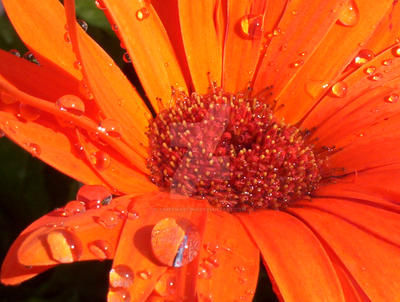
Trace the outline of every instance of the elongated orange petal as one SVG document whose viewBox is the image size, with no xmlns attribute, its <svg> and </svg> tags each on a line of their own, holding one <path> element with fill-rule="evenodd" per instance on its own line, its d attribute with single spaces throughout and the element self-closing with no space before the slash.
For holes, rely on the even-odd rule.
<svg viewBox="0 0 400 302">
<path fill-rule="evenodd" d="M 308 209 L 297 208 L 288 210 L 306 221 L 334 252 L 370 299 L 372 301 L 395 301 L 400 299 L 400 284 L 397 282 L 387 282 L 387 280 L 399 280 L 400 268 L 400 251 L 398 247 L 392 244 L 386 242 L 370 234 L 357 226 L 338 217 L 315 209 Z"/>
<path fill-rule="evenodd" d="M 28 47 L 34 51 L 42 65 L 46 65 L 45 59 L 42 62 L 41 58 L 44 58 L 56 64 L 79 80 L 82 77 L 80 71 L 74 68 L 74 64 L 76 58 L 69 43 L 65 40 L 65 31 L 66 19 L 61 4 L 55 0 L 44 0 L 39 2 L 33 3 L 29 0 L 5 0 L 3 3 L 7 13 L 14 27 L 21 38 Z"/>
<path fill-rule="evenodd" d="M 194 1 L 178 0 L 179 17 L 186 56 L 190 70 L 195 91 L 201 94 L 207 92 L 210 85 L 209 79 L 216 82 L 217 86 L 221 86 L 222 64 L 222 45 L 225 32 L 225 24 L 223 18 L 224 13 L 222 4 L 220 0 L 202 1 Z"/>
<path fill-rule="evenodd" d="M 104 146 L 100 146 L 94 142 L 87 136 L 77 130 L 77 135 L 78 141 L 86 157 L 94 170 L 100 175 L 103 180 L 117 192 L 128 193 L 143 193 L 153 191 L 157 188 L 150 181 L 147 176 L 140 171 L 125 158 L 108 147 Z"/>
<path fill-rule="evenodd" d="M 113 22 L 118 28 L 118 32 L 128 52 L 133 64 L 147 95 L 156 111 L 160 111 L 158 98 L 167 108 L 171 103 L 171 87 L 187 91 L 186 83 L 180 66 L 168 36 L 157 14 L 152 5 L 140 0 L 128 1 L 129 0 L 115 1 L 103 0 L 104 3 L 107 8 L 106 14 L 109 14 Z"/>
<path fill-rule="evenodd" d="M 67 263 L 75 261 L 94 260 L 102 260 L 112 258 L 114 255 L 116 244 L 123 224 L 118 207 L 128 204 L 131 198 L 130 195 L 113 200 L 110 204 L 99 209 L 90 210 L 65 217 L 61 216 L 62 210 L 56 210 L 44 216 L 37 220 L 24 230 L 11 247 L 3 263 L 1 271 L 1 282 L 8 284 L 15 284 L 26 280 L 60 263 Z M 114 216 L 114 220 L 110 219 Z"/>
<path fill-rule="evenodd" d="M 207 213 L 204 201 L 189 199 L 160 192 L 156 194 L 149 194 L 136 198 L 129 207 L 128 218 L 122 232 L 113 264 L 113 269 L 110 273 L 110 281 L 111 289 L 108 296 L 119 295 L 118 279 L 114 273 L 123 268 L 132 272 L 133 282 L 126 280 L 123 285 L 123 290 L 127 291 L 132 301 L 145 301 L 152 292 L 158 280 L 168 267 L 161 264 L 154 255 L 151 244 L 152 230 L 154 226 L 161 220 L 167 218 L 174 219 L 185 218 L 193 223 L 201 234 L 203 233 L 205 217 Z M 174 286 L 177 294 L 183 293 L 187 293 L 186 289 L 181 289 L 182 284 L 179 283 Z M 192 276 L 185 276 L 189 281 Z M 193 288 L 189 283 L 189 288 Z"/>
<path fill-rule="evenodd" d="M 338 278 L 330 260 L 324 249 L 319 241 L 309 229 L 300 221 L 286 213 L 275 211 L 258 211 L 248 214 L 241 214 L 239 216 L 259 247 L 267 268 L 273 279 L 276 289 L 284 301 L 345 301 Z"/>
<path fill-rule="evenodd" d="M 292 40 L 287 42 L 287 50 L 292 50 L 290 57 L 286 50 L 275 53 L 283 61 L 278 61 L 272 55 L 268 61 L 268 51 L 264 66 L 269 60 L 279 64 L 273 67 L 279 69 L 279 77 L 272 77 L 273 83 L 267 78 L 274 74 L 274 69 L 261 67 L 266 77 L 257 77 L 255 85 L 255 92 L 259 91 L 269 84 L 277 84 L 272 90 L 272 98 L 279 100 L 277 105 L 284 105 L 276 114 L 283 117 L 290 123 L 294 123 L 300 120 L 311 108 L 314 104 L 340 76 L 340 74 L 362 48 L 359 43 L 365 42 L 373 32 L 372 24 L 377 24 L 384 16 L 392 4 L 391 0 L 374 2 L 371 7 L 371 2 L 367 0 L 354 1 L 348 0 L 346 6 L 356 3 L 353 13 L 358 14 L 354 18 L 355 26 L 344 26 L 337 24 L 333 24 L 324 35 L 320 35 L 318 39 L 312 41 L 304 29 L 304 23 L 298 27 L 300 31 L 298 44 Z M 294 16 L 289 8 L 284 15 L 292 15 L 290 18 L 302 17 L 302 8 L 299 8 Z M 292 39 L 293 35 L 289 33 L 279 23 L 278 27 L 287 33 L 282 36 Z M 336 7 L 337 17 L 342 18 L 340 7 Z M 324 0 L 325 9 L 329 6 Z M 308 22 L 316 22 L 313 18 Z M 294 68 L 288 67 L 292 63 Z M 304 52 L 304 58 L 301 57 Z"/>
<path fill-rule="evenodd" d="M 258 61 L 259 55 L 262 50 L 261 44 L 265 42 L 263 41 L 264 27 L 264 20 L 267 9 L 268 1 L 263 0 L 247 1 L 243 1 L 229 0 L 227 6 L 228 16 L 227 31 L 224 46 L 223 69 L 223 74 L 222 85 L 225 90 L 231 92 L 237 92 L 246 89 L 249 85 Z"/>
<path fill-rule="evenodd" d="M 207 219 L 202 248 L 200 255 L 199 276 L 197 288 L 199 301 L 208 301 L 213 298 L 217 301 L 234 301 L 239 298 L 242 301 L 252 301 L 258 277 L 259 263 L 259 253 L 258 249 L 241 224 L 241 222 L 233 215 L 223 212 L 210 212 Z"/>
<path fill-rule="evenodd" d="M 136 91 L 110 57 L 88 36 L 82 30 L 77 24 L 75 20 L 75 5 L 73 0 L 65 2 L 69 33 L 73 48 L 81 64 L 85 79 L 92 92 L 96 102 L 107 119 L 112 119 L 119 122 L 121 138 L 133 148 L 135 152 L 143 156 L 147 155 L 145 148 L 147 144 L 146 128 L 148 124 L 148 120 L 151 116 L 147 108 Z"/>
</svg>

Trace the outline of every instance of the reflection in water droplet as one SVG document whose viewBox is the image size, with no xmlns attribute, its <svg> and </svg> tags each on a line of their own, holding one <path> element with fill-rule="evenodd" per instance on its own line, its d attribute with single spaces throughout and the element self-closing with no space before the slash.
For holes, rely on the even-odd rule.
<svg viewBox="0 0 400 302">
<path fill-rule="evenodd" d="M 376 73 L 373 75 L 368 77 L 369 80 L 374 81 L 378 81 L 382 79 L 383 77 L 384 76 L 380 73 Z"/>
<path fill-rule="evenodd" d="M 148 8 L 144 7 L 136 11 L 136 16 L 137 20 L 142 21 L 150 16 L 150 10 L 149 12 Z"/>
<path fill-rule="evenodd" d="M 81 243 L 79 239 L 74 234 L 69 231 L 61 229 L 60 229 L 49 232 L 46 237 L 46 242 L 48 245 L 51 256 L 53 259 L 61 263 L 70 263 L 76 261 L 80 258 L 82 251 Z"/>
<path fill-rule="evenodd" d="M 126 63 L 131 63 L 131 59 L 128 53 L 129 52 L 125 52 L 123 55 L 123 61 Z"/>
<path fill-rule="evenodd" d="M 111 163 L 111 159 L 108 153 L 105 152 L 100 150 L 101 151 L 97 151 L 91 154 L 89 158 L 92 164 L 99 170 L 103 170 L 107 169 L 110 165 Z"/>
<path fill-rule="evenodd" d="M 28 143 L 27 146 L 28 151 L 30 152 L 33 157 L 39 157 L 41 153 L 41 149 L 39 145 L 34 143 Z"/>
<path fill-rule="evenodd" d="M 397 57 L 400 57 L 400 46 L 396 46 L 392 48 L 392 54 Z"/>
<path fill-rule="evenodd" d="M 339 14 L 338 20 L 337 23 L 346 26 L 354 26 L 358 23 L 359 19 L 359 11 L 357 6 L 354 0 L 348 0 L 347 2 L 341 10 Z"/>
<path fill-rule="evenodd" d="M 320 96 L 323 91 L 327 88 L 328 88 L 329 84 L 325 82 L 319 81 L 310 81 L 306 83 L 305 88 L 306 92 L 313 98 L 316 98 Z"/>
<path fill-rule="evenodd" d="M 38 61 L 35 57 L 33 53 L 30 51 L 26 52 L 23 56 L 23 58 L 29 61 L 38 65 L 40 65 Z"/>
<path fill-rule="evenodd" d="M 91 242 L 87 245 L 89 250 L 97 259 L 102 260 L 106 259 L 111 258 L 112 254 L 112 248 L 111 244 L 107 241 L 103 240 L 98 240 Z"/>
<path fill-rule="evenodd" d="M 131 268 L 126 265 L 117 265 L 110 270 L 109 275 L 109 282 L 111 287 L 115 288 L 119 288 L 121 287 L 126 288 L 132 285 L 134 277 L 134 274 Z"/>
<path fill-rule="evenodd" d="M 370 66 L 364 69 L 364 73 L 368 74 L 366 75 L 371 75 L 375 73 L 376 69 L 376 67 L 374 66 Z"/>
<path fill-rule="evenodd" d="M 77 19 L 77 22 L 85 32 L 86 31 L 88 30 L 88 25 L 86 21 L 79 19 Z"/>
<path fill-rule="evenodd" d="M 36 108 L 26 104 L 20 103 L 19 108 L 19 117 L 27 121 L 33 121 L 37 120 L 40 116 L 40 110 Z"/>
<path fill-rule="evenodd" d="M 348 85 L 344 82 L 338 81 L 340 82 L 338 82 L 332 86 L 331 91 L 333 95 L 340 98 L 345 97 L 347 93 Z"/>
<path fill-rule="evenodd" d="M 195 225 L 188 220 L 183 218 L 176 220 L 172 218 L 165 218 L 158 222 L 153 228 L 151 236 L 151 242 L 153 253 L 158 260 L 162 263 L 169 266 L 180 267 L 189 263 L 197 257 L 200 247 L 200 236 Z"/>
<path fill-rule="evenodd" d="M 87 209 L 98 208 L 99 208 L 103 205 L 106 205 L 110 203 L 112 199 L 112 195 L 110 191 L 106 188 L 104 186 L 98 185 L 83 185 L 78 191 L 76 196 L 76 200 L 84 202 Z"/>
<path fill-rule="evenodd" d="M 373 52 L 371 50 L 367 49 L 361 49 L 358 54 L 354 59 L 352 63 L 352 64 L 354 67 L 358 67 L 362 65 L 371 60 L 375 56 Z"/>
<path fill-rule="evenodd" d="M 105 228 L 108 229 L 114 228 L 119 222 L 120 220 L 120 216 L 115 212 L 111 210 L 107 210 L 107 211 L 102 212 L 100 216 L 95 218 L 96 222 L 98 223 Z"/>
<path fill-rule="evenodd" d="M 119 289 L 110 289 L 107 296 L 107 302 L 130 302 L 131 300 L 130 295 L 128 291 L 122 288 L 117 288 Z"/>
<path fill-rule="evenodd" d="M 291 63 L 290 66 L 292 68 L 297 68 L 304 64 L 304 61 L 302 60 L 298 60 L 296 61 Z"/>
<path fill-rule="evenodd" d="M 212 268 L 208 265 L 204 263 L 200 263 L 198 269 L 198 277 L 201 279 L 210 279 L 212 276 Z"/>
<path fill-rule="evenodd" d="M 386 66 L 390 66 L 392 63 L 393 62 L 392 59 L 387 59 L 382 61 L 382 65 Z"/>
<path fill-rule="evenodd" d="M 21 57 L 21 53 L 17 50 L 16 49 L 12 49 L 8 51 L 10 52 L 8 53 L 12 53 L 10 54 L 14 55 L 18 57 Z"/>
<path fill-rule="evenodd" d="M 106 10 L 106 6 L 104 4 L 102 0 L 95 0 L 95 4 L 97 8 L 102 10 Z"/>
<path fill-rule="evenodd" d="M 65 95 L 61 97 L 56 101 L 56 106 L 59 110 L 68 112 L 79 116 L 85 113 L 85 105 L 83 101 L 77 96 L 73 95 Z"/>
<path fill-rule="evenodd" d="M 398 101 L 399 99 L 399 95 L 397 93 L 393 93 L 385 97 L 385 101 L 388 103 L 394 103 Z"/>
<path fill-rule="evenodd" d="M 262 35 L 263 17 L 262 15 L 244 15 L 240 20 L 240 27 L 242 36 L 247 39 L 260 39 Z"/>
<path fill-rule="evenodd" d="M 78 214 L 83 213 L 86 211 L 86 208 L 84 203 L 80 201 L 74 200 L 75 201 L 71 201 L 66 204 L 61 214 L 63 216 L 70 216 Z"/>
<path fill-rule="evenodd" d="M 101 122 L 98 129 L 103 132 L 110 136 L 118 138 L 121 136 L 121 129 L 120 124 L 118 121 L 111 119 L 106 119 L 102 121 Z"/>
</svg>

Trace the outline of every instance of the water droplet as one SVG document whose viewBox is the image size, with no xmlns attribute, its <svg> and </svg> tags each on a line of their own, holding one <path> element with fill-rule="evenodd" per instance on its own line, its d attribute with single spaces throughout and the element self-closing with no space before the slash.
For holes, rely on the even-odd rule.
<svg viewBox="0 0 400 302">
<path fill-rule="evenodd" d="M 105 10 L 107 9 L 102 0 L 95 0 L 95 4 L 98 9 Z"/>
<path fill-rule="evenodd" d="M 133 201 L 131 202 L 130 203 L 127 208 L 127 218 L 133 220 L 135 220 L 139 218 L 139 214 L 134 210 L 134 206 L 135 202 Z"/>
<path fill-rule="evenodd" d="M 119 222 L 120 221 L 120 217 L 118 214 L 111 210 L 106 210 L 108 211 L 105 211 L 99 216 L 95 218 L 96 222 L 98 223 L 105 228 L 108 229 L 114 228 Z"/>
<path fill-rule="evenodd" d="M 340 82 L 338 82 L 332 86 L 331 91 L 333 95 L 340 98 L 345 97 L 347 93 L 348 85 L 344 82 L 338 81 Z"/>
<path fill-rule="evenodd" d="M 61 97 L 56 101 L 56 106 L 59 110 L 68 112 L 79 116 L 85 113 L 85 105 L 83 101 L 78 97 L 74 95 L 65 95 Z"/>
<path fill-rule="evenodd" d="M 80 70 L 82 69 L 82 66 L 80 61 L 75 61 L 73 65 L 75 69 Z"/>
<path fill-rule="evenodd" d="M 240 20 L 240 27 L 242 36 L 247 39 L 260 39 L 262 35 L 263 20 L 263 16 L 261 15 L 244 15 Z"/>
<path fill-rule="evenodd" d="M 119 29 L 118 25 L 114 23 L 114 24 L 111 25 L 112 30 L 116 32 L 120 31 L 119 30 Z"/>
<path fill-rule="evenodd" d="M 319 81 L 311 81 L 307 83 L 306 82 L 305 88 L 306 92 L 313 98 L 315 98 L 319 97 L 322 92 L 327 88 L 329 87 L 329 84 L 325 82 Z"/>
<path fill-rule="evenodd" d="M 101 122 L 99 126 L 99 131 L 103 132 L 108 135 L 114 137 L 119 138 L 121 135 L 121 129 L 120 124 L 118 121 L 111 119 L 106 119 L 102 121 Z"/>
<path fill-rule="evenodd" d="M 375 73 L 376 69 L 376 67 L 374 66 L 370 66 L 364 69 L 364 73 L 366 73 L 368 75 L 373 75 Z"/>
<path fill-rule="evenodd" d="M 130 302 L 131 300 L 130 295 L 128 291 L 122 288 L 117 288 L 119 289 L 110 289 L 107 296 L 107 302 Z"/>
<path fill-rule="evenodd" d="M 396 46 L 392 48 L 392 54 L 397 57 L 400 57 L 400 46 Z"/>
<path fill-rule="evenodd" d="M 123 55 L 123 61 L 126 63 L 131 63 L 131 59 L 128 53 L 129 52 L 125 52 Z"/>
<path fill-rule="evenodd" d="M 30 51 L 26 52 L 23 56 L 23 58 L 29 61 L 38 65 L 40 65 L 38 61 L 35 57 L 33 53 Z"/>
<path fill-rule="evenodd" d="M 304 64 L 304 61 L 302 60 L 298 60 L 296 61 L 291 63 L 290 66 L 292 68 L 297 68 Z"/>
<path fill-rule="evenodd" d="M 373 52 L 371 50 L 367 49 L 361 49 L 358 54 L 354 59 L 352 63 L 352 64 L 354 67 L 358 67 L 364 64 L 369 61 L 375 56 Z"/>
<path fill-rule="evenodd" d="M 198 277 L 201 279 L 210 279 L 212 276 L 212 268 L 210 266 L 203 263 L 200 263 L 198 269 Z"/>
<path fill-rule="evenodd" d="M 348 0 L 347 2 L 341 10 L 339 14 L 338 20 L 337 23 L 346 26 L 354 26 L 358 23 L 359 19 L 359 11 L 357 6 L 354 0 Z"/>
<path fill-rule="evenodd" d="M 79 19 L 77 19 L 77 22 L 85 32 L 88 30 L 88 25 L 86 21 Z"/>
<path fill-rule="evenodd" d="M 10 52 L 8 53 L 12 53 L 10 54 L 14 55 L 18 57 L 21 57 L 21 53 L 17 50 L 16 49 L 12 49 L 8 51 Z"/>
<path fill-rule="evenodd" d="M 61 263 L 70 263 L 76 261 L 80 258 L 82 251 L 81 243 L 79 239 L 71 232 L 63 229 L 60 229 L 49 232 L 46 237 L 46 242 L 48 245 L 51 256 L 53 259 Z"/>
<path fill-rule="evenodd" d="M 111 258 L 112 254 L 112 248 L 111 244 L 107 241 L 103 240 L 98 240 L 91 242 L 87 245 L 89 250 L 97 259 L 102 260 L 109 258 Z"/>
<path fill-rule="evenodd" d="M 65 206 L 62 213 L 62 216 L 70 216 L 78 214 L 83 213 L 86 211 L 85 203 L 80 201 L 74 200 L 69 202 L 65 205 Z"/>
<path fill-rule="evenodd" d="M 136 11 L 136 16 L 137 20 L 142 21 L 147 18 L 148 18 L 150 14 L 150 10 L 149 12 L 148 8 L 144 7 Z"/>
<path fill-rule="evenodd" d="M 147 270 L 146 271 L 142 271 L 138 272 L 138 276 L 142 279 L 145 280 L 149 280 L 152 276 L 151 272 Z"/>
<path fill-rule="evenodd" d="M 168 270 L 163 274 L 157 282 L 154 289 L 157 294 L 165 298 L 166 297 L 171 298 L 171 299 L 175 296 L 176 292 L 175 286 L 176 282 L 176 277 L 174 273 L 174 271 L 170 271 Z"/>
<path fill-rule="evenodd" d="M 380 73 L 376 73 L 373 75 L 368 77 L 369 80 L 374 81 L 378 81 L 382 79 L 383 77 L 384 76 Z"/>
<path fill-rule="evenodd" d="M 211 266 L 216 268 L 217 267 L 219 266 L 219 262 L 217 257 L 215 256 L 217 255 L 212 255 L 208 257 L 203 261 Z"/>
<path fill-rule="evenodd" d="M 104 186 L 98 185 L 83 185 L 78 191 L 76 196 L 76 200 L 84 202 L 87 209 L 98 208 L 99 208 L 103 205 L 106 205 L 110 203 L 112 199 L 112 195 L 110 191 L 106 188 Z"/>
<path fill-rule="evenodd" d="M 111 163 L 111 159 L 108 153 L 100 150 L 91 154 L 89 158 L 92 164 L 99 170 L 103 170 L 107 169 L 110 165 Z"/>
<path fill-rule="evenodd" d="M 19 117 L 27 121 L 33 121 L 37 120 L 40 116 L 40 110 L 27 104 L 20 103 L 19 108 Z"/>
<path fill-rule="evenodd" d="M 399 99 L 399 95 L 397 93 L 393 93 L 385 97 L 385 102 L 390 103 L 394 103 L 398 101 Z"/>
<path fill-rule="evenodd" d="M 2 103 L 9 105 L 9 104 L 13 104 L 17 102 L 17 100 L 13 95 L 9 94 L 4 91 L 0 91 L 0 99 Z"/>
<path fill-rule="evenodd" d="M 393 62 L 392 59 L 387 59 L 382 61 L 382 65 L 386 66 L 390 66 L 392 63 Z"/>
<path fill-rule="evenodd" d="M 294 16 L 298 15 L 299 12 L 297 10 L 293 10 L 292 9 L 291 14 Z"/>
<path fill-rule="evenodd" d="M 134 277 L 134 274 L 131 268 L 126 265 L 117 265 L 110 270 L 109 277 L 109 282 L 111 287 L 115 288 L 119 288 L 121 287 L 126 288 L 132 285 Z"/>
<path fill-rule="evenodd" d="M 197 257 L 200 247 L 200 236 L 195 225 L 188 220 L 183 218 L 176 220 L 172 218 L 165 218 L 158 222 L 153 228 L 151 235 L 151 243 L 154 255 L 160 262 L 166 265 L 176 267 L 180 267 L 189 263 Z"/>
<path fill-rule="evenodd" d="M 28 143 L 27 146 L 28 151 L 30 152 L 33 157 L 39 157 L 41 153 L 41 149 L 39 145 L 34 143 Z"/>
</svg>

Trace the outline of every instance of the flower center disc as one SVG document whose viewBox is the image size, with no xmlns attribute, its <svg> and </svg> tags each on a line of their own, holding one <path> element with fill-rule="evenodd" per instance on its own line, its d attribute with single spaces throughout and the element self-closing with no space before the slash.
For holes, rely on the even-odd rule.
<svg viewBox="0 0 400 302">
<path fill-rule="evenodd" d="M 302 132 L 294 126 L 290 126 L 278 121 L 273 115 L 271 108 L 260 100 L 218 91 L 204 95 L 192 94 L 190 97 L 182 93 L 175 95 L 175 106 L 160 112 L 150 123 L 148 134 L 150 142 L 150 155 L 148 161 L 152 181 L 158 186 L 182 195 L 205 198 L 214 206 L 231 211 L 247 211 L 253 209 L 275 209 L 285 207 L 291 202 L 307 197 L 316 189 L 321 179 L 320 167 L 323 162 L 313 151 Z"/>
</svg>

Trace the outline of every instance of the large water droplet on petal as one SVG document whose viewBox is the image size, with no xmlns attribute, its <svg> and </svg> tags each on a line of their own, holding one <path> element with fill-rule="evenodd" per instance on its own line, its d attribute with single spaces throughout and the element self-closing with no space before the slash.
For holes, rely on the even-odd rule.
<svg viewBox="0 0 400 302">
<path fill-rule="evenodd" d="M 358 54 L 354 59 L 352 65 L 353 63 L 354 67 L 358 67 L 362 65 L 371 60 L 375 56 L 373 52 L 371 50 L 367 49 L 361 49 Z"/>
<path fill-rule="evenodd" d="M 74 200 L 69 202 L 65 205 L 65 206 L 62 213 L 62 216 L 70 216 L 78 214 L 83 213 L 86 211 L 85 203 L 80 201 Z"/>
<path fill-rule="evenodd" d="M 117 212 L 110 210 L 106 210 L 108 211 L 105 211 L 99 216 L 95 218 L 96 222 L 98 223 L 105 228 L 110 229 L 110 228 L 114 228 L 119 222 L 120 221 L 120 217 Z"/>
<path fill-rule="evenodd" d="M 116 288 L 126 288 L 132 285 L 134 277 L 134 274 L 131 268 L 126 265 L 117 265 L 110 270 L 109 277 L 109 282 L 111 287 Z"/>
<path fill-rule="evenodd" d="M 20 103 L 19 108 L 19 117 L 27 121 L 33 121 L 37 120 L 40 116 L 40 110 L 27 104 Z"/>
<path fill-rule="evenodd" d="M 100 122 L 99 130 L 105 133 L 110 136 L 115 137 L 117 138 L 121 136 L 121 129 L 120 124 L 118 121 L 111 119 L 106 119 Z"/>
<path fill-rule="evenodd" d="M 240 27 L 242 36 L 246 38 L 247 39 L 260 39 L 262 35 L 262 25 L 263 19 L 262 15 L 244 15 L 240 20 Z"/>
<path fill-rule="evenodd" d="M 110 191 L 106 188 L 104 186 L 98 185 L 83 185 L 79 190 L 77 193 L 76 200 L 84 202 L 87 209 L 96 208 L 100 208 L 102 205 L 106 205 L 110 203 L 112 199 L 112 195 Z"/>
<path fill-rule="evenodd" d="M 71 232 L 63 229 L 60 229 L 49 232 L 46 237 L 46 241 L 48 245 L 51 256 L 53 259 L 61 263 L 70 263 L 76 261 L 80 258 L 82 252 L 82 248 L 80 240 Z"/>
<path fill-rule="evenodd" d="M 73 114 L 80 116 L 80 115 L 84 114 L 85 110 L 85 105 L 83 101 L 78 96 L 72 95 L 64 95 L 57 100 L 56 103 L 57 108 L 62 111 L 66 111 Z"/>
<path fill-rule="evenodd" d="M 100 170 L 104 170 L 108 168 L 109 167 L 111 163 L 111 159 L 108 153 L 100 150 L 91 154 L 89 158 L 91 162 L 96 168 Z"/>
<path fill-rule="evenodd" d="M 354 26 L 358 23 L 359 19 L 359 11 L 357 6 L 354 0 L 348 0 L 348 1 L 344 6 L 340 12 L 337 23 L 346 26 Z"/>
<path fill-rule="evenodd" d="M 180 267 L 189 263 L 197 257 L 200 247 L 200 236 L 195 225 L 186 219 L 182 219 L 176 220 L 172 218 L 165 218 L 157 223 L 153 228 L 151 236 L 151 243 L 154 255 L 160 262 L 166 265 L 176 267 Z"/>
<path fill-rule="evenodd" d="M 400 57 L 400 46 L 396 46 L 392 48 L 392 54 L 397 57 Z"/>
<path fill-rule="evenodd" d="M 136 16 L 137 20 L 142 21 L 147 18 L 148 18 L 150 14 L 150 10 L 149 12 L 148 8 L 144 7 L 136 11 Z"/>
<path fill-rule="evenodd" d="M 112 256 L 112 248 L 111 244 L 107 241 L 103 240 L 97 240 L 88 244 L 89 251 L 94 255 L 97 259 L 102 260 L 109 258 Z"/>
<path fill-rule="evenodd" d="M 338 81 L 340 82 L 338 82 L 332 86 L 331 91 L 334 96 L 341 98 L 346 96 L 347 92 L 348 85 L 344 82 Z"/>
<path fill-rule="evenodd" d="M 122 288 L 117 288 L 119 289 L 110 289 L 107 296 L 107 302 L 130 302 L 131 300 L 130 295 L 128 291 Z"/>
</svg>

